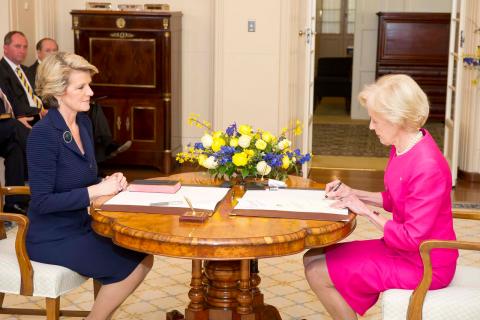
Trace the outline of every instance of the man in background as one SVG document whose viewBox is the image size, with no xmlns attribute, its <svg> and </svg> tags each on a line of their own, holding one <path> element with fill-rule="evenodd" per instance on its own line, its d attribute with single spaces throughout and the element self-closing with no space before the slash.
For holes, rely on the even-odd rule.
<svg viewBox="0 0 480 320">
<path fill-rule="evenodd" d="M 31 79 L 35 80 L 37 69 L 40 63 L 50 54 L 58 52 L 58 45 L 55 40 L 51 39 L 52 38 L 45 37 L 38 41 L 36 45 L 37 57 L 37 59 L 34 64 L 33 64 L 27 69 L 30 74 Z"/>
<path fill-rule="evenodd" d="M 9 31 L 4 38 L 4 55 L 0 62 L 0 77 L 4 87 L 4 91 L 13 108 L 13 113 L 18 121 L 20 121 L 25 127 L 30 129 L 33 124 L 40 119 L 41 113 L 43 110 L 43 105 L 41 100 L 34 92 L 34 81 L 29 74 L 27 68 L 22 64 L 26 58 L 28 47 L 28 41 L 25 35 L 20 31 Z"/>
</svg>

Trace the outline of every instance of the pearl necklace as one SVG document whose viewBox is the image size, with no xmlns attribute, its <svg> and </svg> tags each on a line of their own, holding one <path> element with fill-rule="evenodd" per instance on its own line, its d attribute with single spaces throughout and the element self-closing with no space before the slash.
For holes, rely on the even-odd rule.
<svg viewBox="0 0 480 320">
<path fill-rule="evenodd" d="M 412 138 L 407 146 L 402 152 L 396 151 L 396 155 L 398 156 L 402 155 L 406 153 L 411 149 L 423 138 L 423 134 L 422 131 L 418 131 L 416 135 Z"/>
</svg>

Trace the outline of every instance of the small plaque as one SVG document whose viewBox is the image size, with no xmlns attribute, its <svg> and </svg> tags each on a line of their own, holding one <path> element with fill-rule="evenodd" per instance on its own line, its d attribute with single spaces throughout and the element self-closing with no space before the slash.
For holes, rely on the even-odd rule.
<svg viewBox="0 0 480 320">
<path fill-rule="evenodd" d="M 179 216 L 179 221 L 184 222 L 196 222 L 200 223 L 204 222 L 208 219 L 209 215 L 208 212 L 202 211 L 188 211 Z"/>
<path fill-rule="evenodd" d="M 86 2 L 86 9 L 89 10 L 111 10 L 111 3 L 109 2 Z"/>
<path fill-rule="evenodd" d="M 124 11 L 143 11 L 143 5 L 139 4 L 118 4 L 117 7 L 119 10 Z"/>
<path fill-rule="evenodd" d="M 149 11 L 169 11 L 170 9 L 170 5 L 168 4 L 145 4 L 144 6 L 144 10 Z"/>
</svg>

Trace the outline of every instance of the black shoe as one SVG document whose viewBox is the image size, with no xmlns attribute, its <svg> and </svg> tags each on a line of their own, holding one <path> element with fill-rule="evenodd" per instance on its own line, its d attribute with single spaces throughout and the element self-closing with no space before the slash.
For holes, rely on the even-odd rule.
<svg viewBox="0 0 480 320">
<path fill-rule="evenodd" d="M 108 153 L 107 151 L 107 158 L 112 158 L 116 156 L 120 153 L 124 152 L 129 149 L 132 145 L 131 139 L 120 145 L 121 146 L 115 145 L 117 147 L 112 151 Z M 110 145 L 108 148 L 107 146 L 107 150 L 111 149 Z"/>
<path fill-rule="evenodd" d="M 27 215 L 28 208 L 29 207 L 23 204 L 17 203 L 12 204 L 8 203 L 4 205 L 3 211 L 7 213 L 16 213 L 20 214 Z"/>
</svg>

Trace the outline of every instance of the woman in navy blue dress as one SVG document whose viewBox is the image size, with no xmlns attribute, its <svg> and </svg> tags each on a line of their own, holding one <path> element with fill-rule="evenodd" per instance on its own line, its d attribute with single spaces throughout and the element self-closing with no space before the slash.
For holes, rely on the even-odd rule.
<svg viewBox="0 0 480 320">
<path fill-rule="evenodd" d="M 110 239 L 97 235 L 91 228 L 91 220 L 87 208 L 92 200 L 100 196 L 113 195 L 126 188 L 127 182 L 122 173 L 116 173 L 103 179 L 98 179 L 90 119 L 84 112 L 89 111 L 91 97 L 93 93 L 89 85 L 93 74 L 98 73 L 97 68 L 90 64 L 83 58 L 75 54 L 60 52 L 46 58 L 39 67 L 36 84 L 37 92 L 49 109 L 47 115 L 32 128 L 27 145 L 27 157 L 31 195 L 31 200 L 28 215 L 30 219 L 30 226 L 27 238 L 27 249 L 32 260 L 39 262 L 64 266 L 81 274 L 96 279 L 103 284 L 87 319 L 109 319 L 118 306 L 130 295 L 143 280 L 153 265 L 153 256 L 121 248 L 113 244 Z"/>
</svg>

